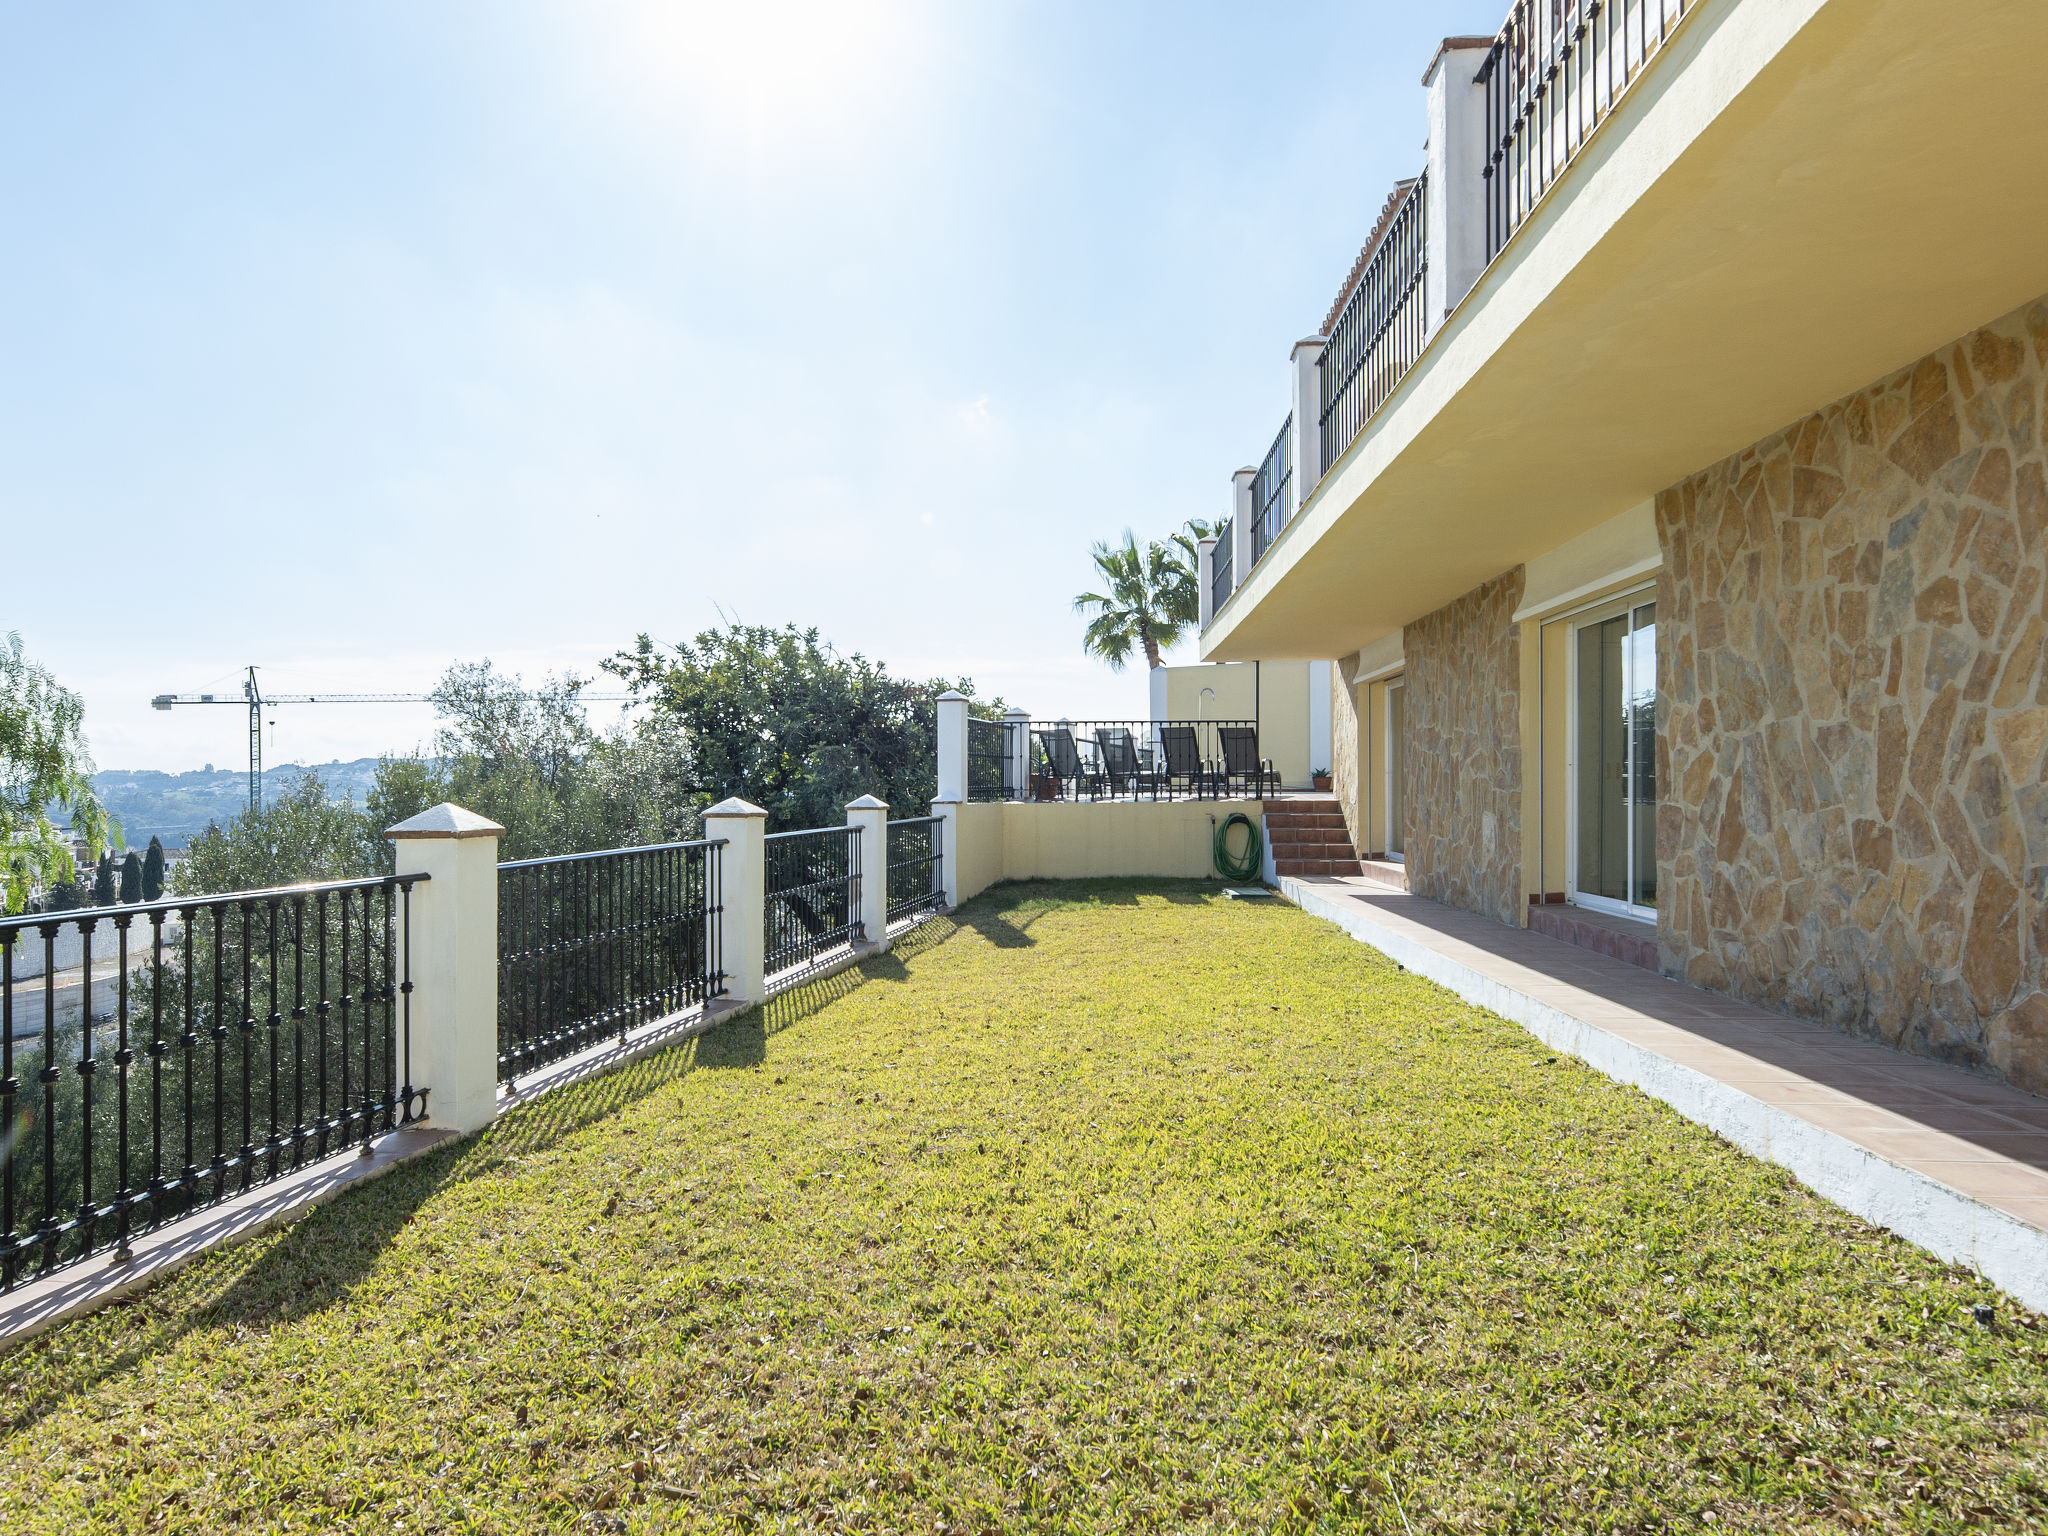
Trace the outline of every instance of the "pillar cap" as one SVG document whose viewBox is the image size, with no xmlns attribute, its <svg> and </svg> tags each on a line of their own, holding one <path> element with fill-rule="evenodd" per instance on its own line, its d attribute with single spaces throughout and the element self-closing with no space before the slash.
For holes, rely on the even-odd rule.
<svg viewBox="0 0 2048 1536">
<path fill-rule="evenodd" d="M 886 812 L 889 808 L 888 803 L 871 794 L 866 794 L 847 804 L 845 809 L 849 811 L 864 810 L 880 810 Z"/>
<path fill-rule="evenodd" d="M 968 696 L 954 689 L 949 688 L 937 696 L 937 701 L 952 701 L 969 702 Z"/>
<path fill-rule="evenodd" d="M 766 819 L 767 812 L 762 808 L 738 797 L 729 797 L 701 813 L 703 818 L 720 817 L 751 818 Z"/>
<path fill-rule="evenodd" d="M 390 840 L 431 839 L 459 839 L 503 836 L 506 830 L 503 826 L 451 802 L 443 802 L 388 829 L 384 835 Z"/>
<path fill-rule="evenodd" d="M 1008 721 L 1028 721 L 1031 717 L 1029 711 L 1013 707 L 1005 711 L 1004 719 Z"/>
<path fill-rule="evenodd" d="M 1303 350 L 1309 348 L 1321 349 L 1327 345 L 1328 340 L 1327 336 L 1317 335 L 1304 338 L 1296 342 L 1290 352 L 1290 358 L 1298 357 Z"/>
</svg>

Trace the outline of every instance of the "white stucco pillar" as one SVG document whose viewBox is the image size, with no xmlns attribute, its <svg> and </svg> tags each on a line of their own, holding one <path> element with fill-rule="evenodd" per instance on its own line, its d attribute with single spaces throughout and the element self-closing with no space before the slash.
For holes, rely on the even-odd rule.
<svg viewBox="0 0 2048 1536">
<path fill-rule="evenodd" d="M 1232 575 L 1233 589 L 1242 586 L 1249 577 L 1252 565 L 1252 487 L 1257 474 L 1256 468 L 1247 466 L 1233 473 Z"/>
<path fill-rule="evenodd" d="M 1428 118 L 1427 166 L 1428 188 L 1426 252 L 1428 292 L 1424 309 L 1431 333 L 1474 285 L 1485 266 L 1485 168 L 1491 147 L 1486 141 L 1486 89 L 1474 80 L 1494 40 L 1490 37 L 1446 38 L 1424 76 Z"/>
<path fill-rule="evenodd" d="M 1004 787 L 1006 800 L 1023 800 L 1029 797 L 1030 734 L 1028 711 L 1014 708 L 1006 711 L 1004 718 Z"/>
<path fill-rule="evenodd" d="M 765 810 L 734 796 L 702 813 L 704 837 L 725 840 L 719 852 L 720 882 L 719 904 L 722 909 L 711 919 L 707 948 L 724 977 L 725 997 L 733 1003 L 750 1004 L 764 1001 L 765 917 Z"/>
<path fill-rule="evenodd" d="M 930 814 L 941 819 L 939 842 L 940 856 L 935 887 L 943 891 L 945 906 L 949 909 L 957 907 L 960 899 L 959 857 L 961 801 L 933 801 Z"/>
<path fill-rule="evenodd" d="M 1287 515 L 1291 518 L 1313 493 L 1326 467 L 1321 462 L 1321 390 L 1318 363 L 1328 338 L 1317 336 L 1298 341 L 1292 350 L 1292 410 L 1294 462 L 1292 480 L 1292 502 Z"/>
<path fill-rule="evenodd" d="M 936 754 L 937 800 L 964 802 L 967 798 L 968 770 L 968 699 L 964 694 L 949 689 L 936 699 Z"/>
<path fill-rule="evenodd" d="M 1215 556 L 1218 540 L 1214 537 L 1197 540 L 1198 566 L 1197 576 L 1199 612 L 1198 617 L 1198 630 L 1206 630 L 1214 617 Z"/>
<path fill-rule="evenodd" d="M 848 827 L 859 827 L 860 871 L 858 910 L 866 941 L 887 950 L 888 864 L 888 831 L 889 805 L 872 795 L 865 795 L 845 807 Z"/>
<path fill-rule="evenodd" d="M 403 919 L 409 997 L 399 999 L 398 1081 L 426 1091 L 425 1116 L 428 1127 L 463 1132 L 479 1130 L 494 1121 L 498 1098 L 498 846 L 504 827 L 452 803 L 443 803 L 386 830 L 394 844 L 395 873 L 426 875 L 411 891 Z"/>
</svg>

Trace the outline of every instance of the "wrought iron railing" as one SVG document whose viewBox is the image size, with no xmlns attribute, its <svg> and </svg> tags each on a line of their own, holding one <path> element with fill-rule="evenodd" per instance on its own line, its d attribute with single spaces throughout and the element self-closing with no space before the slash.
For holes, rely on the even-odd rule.
<svg viewBox="0 0 2048 1536">
<path fill-rule="evenodd" d="M 765 840 L 766 875 L 765 970 L 769 975 L 808 962 L 833 949 L 867 939 L 860 914 L 861 828 L 850 826 L 769 834 Z"/>
<path fill-rule="evenodd" d="M 0 1290 L 104 1250 L 125 1252 L 134 1236 L 359 1144 L 422 1115 L 427 1088 L 410 1081 L 410 890 L 428 876 L 414 874 L 0 920 Z M 58 961 L 58 943 L 69 928 L 79 935 L 80 962 L 69 969 Z M 40 948 L 41 976 L 17 984 L 16 956 Z M 103 923 L 112 929 L 112 954 L 94 948 Z"/>
<path fill-rule="evenodd" d="M 501 863 L 499 867 L 499 968 L 498 1071 L 507 1082 L 612 1036 L 623 1040 L 633 1028 L 722 995 L 724 978 L 715 968 L 723 906 L 721 876 L 723 840 L 704 840 Z"/>
<path fill-rule="evenodd" d="M 1212 555 L 1211 615 L 1221 609 L 1233 590 L 1234 518 L 1224 520 L 1220 527 Z"/>
<path fill-rule="evenodd" d="M 1001 800 L 1004 781 L 1006 728 L 1003 721 L 969 717 L 968 725 L 967 789 L 969 801 Z"/>
<path fill-rule="evenodd" d="M 1426 288 L 1427 175 L 1417 177 L 1388 220 L 1383 235 L 1345 303 L 1318 360 L 1321 464 L 1326 474 L 1418 359 L 1428 336 Z"/>
<path fill-rule="evenodd" d="M 1489 261 L 1499 252 L 1692 7 L 1695 0 L 1516 0 L 1476 78 L 1486 89 L 1487 142 L 1492 148 L 1485 171 L 1486 254 Z"/>
<path fill-rule="evenodd" d="M 1261 796 L 1281 787 L 1271 765 L 1259 756 L 1257 723 L 1249 720 L 1171 720 L 1023 720 L 1013 724 L 1017 768 L 1003 798 L 1014 800 L 1180 800 Z"/>
<path fill-rule="evenodd" d="M 887 890 L 886 915 L 890 923 L 944 906 L 942 818 L 929 817 L 889 821 L 886 831 Z"/>
<path fill-rule="evenodd" d="M 1252 487 L 1252 559 L 1255 565 L 1278 536 L 1293 508 L 1291 491 L 1295 458 L 1292 437 L 1293 420 L 1291 413 L 1280 429 L 1255 475 Z"/>
</svg>

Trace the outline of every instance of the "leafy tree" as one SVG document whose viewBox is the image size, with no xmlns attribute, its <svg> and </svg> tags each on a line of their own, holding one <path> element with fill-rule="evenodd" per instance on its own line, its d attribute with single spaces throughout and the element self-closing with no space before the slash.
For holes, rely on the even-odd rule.
<svg viewBox="0 0 2048 1536">
<path fill-rule="evenodd" d="M 49 818 L 52 806 L 68 806 L 72 833 L 99 847 L 119 832 L 93 792 L 90 781 L 93 765 L 82 731 L 83 703 L 77 694 L 58 683 L 48 669 L 27 659 L 20 634 L 11 631 L 0 644 L 0 912 L 22 911 L 34 885 L 54 885 L 69 878 L 73 865 L 69 839 Z"/>
<path fill-rule="evenodd" d="M 159 838 L 152 835 L 143 860 L 141 877 L 142 899 L 147 902 L 154 902 L 162 896 L 164 887 L 165 863 L 164 849 Z"/>
<path fill-rule="evenodd" d="M 597 752 L 596 774 L 614 796 L 611 805 L 671 825 L 730 795 L 744 796 L 766 809 L 770 831 L 843 824 L 845 803 L 872 792 L 903 813 L 921 812 L 936 789 L 935 699 L 951 687 L 973 696 L 968 679 L 915 682 L 893 677 L 859 654 L 843 658 L 813 630 L 734 625 L 701 633 L 684 646 L 658 647 L 647 635 L 603 664 L 653 708 L 636 732 Z M 1000 715 L 1001 700 L 979 704 L 978 714 Z"/>
<path fill-rule="evenodd" d="M 1132 532 L 1126 529 L 1121 547 L 1099 542 L 1092 547 L 1091 556 L 1106 590 L 1079 594 L 1072 605 L 1077 613 L 1094 615 L 1083 634 L 1084 650 L 1105 660 L 1113 670 L 1122 670 L 1134 649 L 1142 651 L 1150 668 L 1163 666 L 1162 652 L 1176 644 L 1198 615 L 1198 610 L 1183 613 L 1182 588 L 1193 591 L 1181 564 L 1179 544 L 1154 542 L 1141 551 Z"/>
<path fill-rule="evenodd" d="M 365 820 L 349 798 L 330 799 L 318 775 L 307 769 L 262 807 L 248 811 L 224 826 L 213 822 L 193 843 L 172 876 L 175 895 L 195 895 L 266 889 L 306 881 L 356 878 L 379 872 L 378 859 L 366 836 Z"/>
<path fill-rule="evenodd" d="M 126 853 L 120 868 L 118 900 L 124 904 L 133 904 L 143 900 L 143 863 L 140 855 L 131 850 Z"/>
<path fill-rule="evenodd" d="M 108 906 L 116 903 L 115 866 L 111 850 L 102 853 L 97 865 L 92 890 L 92 901 L 95 906 Z"/>
</svg>

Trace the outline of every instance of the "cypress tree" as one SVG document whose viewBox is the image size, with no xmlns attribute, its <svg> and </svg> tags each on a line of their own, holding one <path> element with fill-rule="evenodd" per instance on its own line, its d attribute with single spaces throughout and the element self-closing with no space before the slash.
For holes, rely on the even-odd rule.
<svg viewBox="0 0 2048 1536">
<path fill-rule="evenodd" d="M 158 836 L 151 836 L 143 862 L 141 880 L 143 900 L 149 902 L 159 900 L 163 893 L 165 866 L 164 850 Z"/>
<path fill-rule="evenodd" d="M 131 849 L 125 856 L 120 867 L 119 890 L 119 900 L 124 904 L 139 903 L 143 898 L 143 868 L 141 856 Z"/>
<path fill-rule="evenodd" d="M 115 903 L 116 898 L 114 862 L 111 851 L 102 854 L 97 867 L 92 888 L 92 901 L 95 906 L 107 906 Z"/>
</svg>

